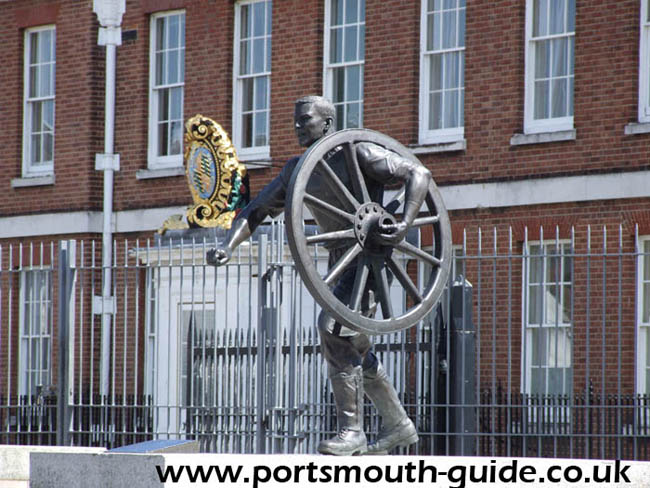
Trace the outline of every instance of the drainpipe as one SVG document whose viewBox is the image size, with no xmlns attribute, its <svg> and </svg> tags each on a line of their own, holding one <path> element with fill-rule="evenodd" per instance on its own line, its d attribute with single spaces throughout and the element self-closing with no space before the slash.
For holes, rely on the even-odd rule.
<svg viewBox="0 0 650 488">
<path fill-rule="evenodd" d="M 114 172 L 119 170 L 119 154 L 114 154 L 115 77 L 116 71 L 116 47 L 121 44 L 121 26 L 122 16 L 125 11 L 125 0 L 93 0 L 93 10 L 97 15 L 100 25 L 98 39 L 98 45 L 106 46 L 105 105 L 105 123 L 104 154 L 96 154 L 95 163 L 95 169 L 103 172 L 103 221 L 102 244 L 102 297 L 93 297 L 93 313 L 101 316 L 101 340 L 100 383 L 98 387 L 103 398 L 109 394 L 111 335 L 112 318 L 115 312 L 115 305 L 114 298 L 111 293 L 112 251 L 113 185 Z"/>
</svg>

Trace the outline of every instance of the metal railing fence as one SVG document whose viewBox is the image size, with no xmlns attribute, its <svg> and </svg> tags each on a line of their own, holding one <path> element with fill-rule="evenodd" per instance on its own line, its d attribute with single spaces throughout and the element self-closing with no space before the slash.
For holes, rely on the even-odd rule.
<svg viewBox="0 0 650 488">
<path fill-rule="evenodd" d="M 197 439 L 205 452 L 270 453 L 314 452 L 319 441 L 336 430 L 335 413 L 315 324 L 320 309 L 304 288 L 287 249 L 282 222 L 263 227 L 237 251 L 230 264 L 217 268 L 206 265 L 203 258 L 218 238 L 194 231 L 151 240 L 125 240 L 114 243 L 112 297 L 102 297 L 101 248 L 95 241 L 7 244 L 0 247 L 0 444 L 62 444 L 115 447 L 151 439 Z M 420 441 L 401 454 L 449 454 L 650 459 L 650 243 L 634 229 L 578 229 L 520 229 L 502 228 L 465 230 L 461 244 L 455 246 L 450 291 L 429 317 L 409 330 L 374 337 L 375 350 L 384 364 L 420 434 Z M 364 421 L 371 440 L 381 423 L 368 402 Z M 416 282 L 429 272 L 424 263 L 407 267 Z M 405 293 L 397 286 L 390 290 L 394 301 L 406 307 Z M 317 247 L 318 261 L 326 268 L 327 252 Z M 110 315 L 108 331 L 101 318 Z"/>
</svg>

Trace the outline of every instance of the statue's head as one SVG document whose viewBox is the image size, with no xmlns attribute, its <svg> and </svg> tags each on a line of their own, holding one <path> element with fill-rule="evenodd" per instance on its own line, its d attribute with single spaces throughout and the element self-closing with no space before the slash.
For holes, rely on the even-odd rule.
<svg viewBox="0 0 650 488">
<path fill-rule="evenodd" d="M 322 137 L 335 130 L 336 111 L 332 103 L 324 97 L 318 96 L 306 96 L 299 99 L 295 102 L 294 123 L 294 127 L 299 143 L 303 147 L 308 147 Z"/>
</svg>

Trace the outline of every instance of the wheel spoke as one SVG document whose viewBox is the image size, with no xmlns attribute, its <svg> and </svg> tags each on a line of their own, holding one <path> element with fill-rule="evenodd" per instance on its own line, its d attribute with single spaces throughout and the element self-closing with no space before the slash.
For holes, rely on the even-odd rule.
<svg viewBox="0 0 650 488">
<path fill-rule="evenodd" d="M 387 264 L 389 268 L 394 275 L 401 284 L 406 292 L 413 300 L 416 304 L 421 303 L 423 299 L 414 283 L 403 268 L 395 261 L 393 257 L 387 259 Z"/>
<path fill-rule="evenodd" d="M 351 181 L 356 194 L 361 197 L 361 203 L 367 203 L 371 201 L 364 177 L 361 171 L 355 150 L 354 143 L 351 142 L 343 145 L 344 154 Z"/>
<path fill-rule="evenodd" d="M 354 223 L 354 216 L 310 194 L 305 193 L 304 200 L 309 203 L 333 217 L 340 222 L 350 223 Z"/>
<path fill-rule="evenodd" d="M 322 233 L 306 237 L 306 244 L 317 244 L 319 243 L 335 241 L 347 239 L 353 239 L 355 236 L 353 228 L 352 229 L 344 230 Z"/>
<path fill-rule="evenodd" d="M 369 270 L 365 258 L 361 257 L 358 262 L 356 274 L 353 289 L 351 295 L 351 300 L 349 306 L 350 309 L 354 311 L 360 311 L 362 299 L 364 294 L 369 274 Z"/>
<path fill-rule="evenodd" d="M 438 215 L 433 216 L 419 218 L 416 218 L 411 225 L 413 227 L 418 227 L 426 225 L 438 223 L 440 219 Z"/>
<path fill-rule="evenodd" d="M 440 260 L 424 251 L 411 244 L 406 241 L 402 241 L 402 242 L 396 245 L 395 248 L 417 259 L 422 260 L 436 267 L 440 266 L 441 262 Z"/>
<path fill-rule="evenodd" d="M 330 186 L 332 190 L 343 196 L 352 207 L 355 210 L 359 208 L 360 204 L 357 200 L 343 183 L 330 166 L 324 159 L 319 160 L 319 165 L 323 168 L 326 177 L 325 180 Z"/>
<path fill-rule="evenodd" d="M 349 248 L 346 252 L 340 259 L 329 271 L 327 275 L 323 278 L 324 282 L 328 285 L 332 285 L 347 267 L 357 256 L 362 250 L 362 247 L 356 242 L 355 245 Z"/>
<path fill-rule="evenodd" d="M 372 264 L 373 272 L 377 288 L 377 292 L 379 296 L 379 301 L 382 308 L 382 314 L 384 319 L 391 319 L 394 315 L 390 298 L 388 281 L 386 271 L 382 261 L 374 260 Z"/>
</svg>

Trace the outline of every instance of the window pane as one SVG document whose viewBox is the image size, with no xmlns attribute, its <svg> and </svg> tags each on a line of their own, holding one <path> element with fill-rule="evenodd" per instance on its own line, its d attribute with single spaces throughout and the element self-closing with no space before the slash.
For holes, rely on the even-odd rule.
<svg viewBox="0 0 650 488">
<path fill-rule="evenodd" d="M 250 41 L 242 41 L 240 45 L 240 74 L 242 75 L 250 73 L 250 68 L 251 50 L 252 46 Z"/>
<path fill-rule="evenodd" d="M 31 158 L 30 162 L 34 164 L 42 162 L 41 155 L 40 135 L 35 134 L 31 136 L 31 143 L 30 152 Z"/>
<path fill-rule="evenodd" d="M 347 24 L 354 23 L 358 22 L 358 0 L 346 0 L 346 4 L 345 21 Z"/>
<path fill-rule="evenodd" d="M 646 365 L 649 369 L 650 367 L 650 328 L 648 327 L 644 327 L 645 331 L 646 343 Z M 647 379 L 650 380 L 650 370 L 648 371 L 647 372 Z M 650 388 L 645 392 L 650 395 Z"/>
<path fill-rule="evenodd" d="M 575 0 L 568 0 L 567 24 L 567 32 L 575 32 L 575 21 L 576 7 Z"/>
<path fill-rule="evenodd" d="M 270 72 L 271 70 L 271 65 L 272 45 L 272 41 L 271 37 L 267 37 L 266 42 L 266 62 L 265 71 Z"/>
<path fill-rule="evenodd" d="M 565 0 L 550 0 L 550 34 L 557 34 L 565 32 Z"/>
<path fill-rule="evenodd" d="M 242 123 L 243 147 L 252 147 L 253 137 L 253 116 L 254 115 L 250 114 L 243 115 Z"/>
<path fill-rule="evenodd" d="M 562 305 L 562 319 L 563 323 L 571 323 L 571 317 L 572 295 L 572 285 L 563 285 L 562 290 L 563 290 Z"/>
<path fill-rule="evenodd" d="M 566 371 L 564 368 L 549 368 L 548 374 L 549 384 L 547 394 L 554 395 L 559 395 L 565 393 L 564 382 L 564 375 Z M 550 415 L 556 415 L 556 412 L 549 412 Z"/>
<path fill-rule="evenodd" d="M 172 50 L 167 53 L 168 58 L 167 61 L 167 67 L 168 71 L 167 76 L 167 83 L 177 83 L 180 81 L 179 76 L 179 61 L 178 57 L 180 52 L 176 50 Z"/>
<path fill-rule="evenodd" d="M 156 41 L 155 50 L 160 51 L 164 49 L 165 29 L 165 17 L 156 19 Z"/>
<path fill-rule="evenodd" d="M 169 154 L 180 154 L 182 146 L 182 123 L 179 121 L 175 121 L 171 123 L 171 127 L 170 148 Z"/>
<path fill-rule="evenodd" d="M 271 35 L 272 29 L 272 2 L 268 1 L 266 3 L 266 35 Z"/>
<path fill-rule="evenodd" d="M 458 127 L 458 108 L 459 94 L 458 90 L 451 90 L 444 92 L 444 121 L 443 125 L 445 128 Z"/>
<path fill-rule="evenodd" d="M 170 119 L 176 120 L 180 120 L 182 117 L 183 109 L 182 111 L 183 99 L 183 91 L 181 87 L 177 87 L 170 90 L 171 99 L 170 106 Z"/>
<path fill-rule="evenodd" d="M 359 22 L 365 22 L 365 18 L 366 10 L 365 0 L 359 0 L 359 12 L 360 10 L 359 18 Z"/>
<path fill-rule="evenodd" d="M 240 11 L 240 38 L 248 38 L 250 35 L 251 28 L 250 30 L 250 5 L 246 4 L 241 6 Z"/>
<path fill-rule="evenodd" d="M 358 37 L 357 26 L 350 26 L 345 28 L 344 57 L 344 61 L 353 61 L 357 60 L 357 43 Z"/>
<path fill-rule="evenodd" d="M 168 30 L 168 37 L 166 45 L 169 49 L 174 49 L 179 47 L 179 39 L 180 35 L 179 22 L 179 18 L 176 14 L 168 17 L 168 21 L 169 25 Z"/>
<path fill-rule="evenodd" d="M 344 92 L 345 80 L 345 68 L 335 68 L 333 71 L 333 103 L 336 103 L 344 101 L 345 91 Z M 343 118 L 337 119 L 343 124 Z"/>
<path fill-rule="evenodd" d="M 433 130 L 442 128 L 442 92 L 435 92 L 430 95 L 429 102 L 429 129 Z"/>
<path fill-rule="evenodd" d="M 356 100 L 360 100 L 360 76 L 361 72 L 359 65 L 346 68 L 346 101 Z"/>
<path fill-rule="evenodd" d="M 255 117 L 255 146 L 265 146 L 267 143 L 267 139 L 266 135 L 267 131 L 267 114 L 264 110 L 263 112 L 258 112 Z"/>
<path fill-rule="evenodd" d="M 426 36 L 427 34 L 426 46 L 426 50 L 430 51 L 434 49 L 434 33 L 438 31 L 434 29 L 434 20 L 438 18 L 432 14 L 427 14 L 427 29 Z"/>
<path fill-rule="evenodd" d="M 548 41 L 537 41 L 535 49 L 535 79 L 549 78 L 550 68 L 550 52 L 549 54 L 550 42 Z"/>
<path fill-rule="evenodd" d="M 458 43 L 457 43 L 459 47 L 465 47 L 465 38 L 466 22 L 465 9 L 459 11 L 458 18 Z"/>
<path fill-rule="evenodd" d="M 38 97 L 39 77 L 40 68 L 36 66 L 33 66 L 29 68 L 29 84 L 28 97 L 32 98 L 32 97 Z"/>
<path fill-rule="evenodd" d="M 38 32 L 34 33 L 30 33 L 28 40 L 29 44 L 30 52 L 29 61 L 31 65 L 39 63 L 38 55 L 39 57 L 39 37 Z"/>
<path fill-rule="evenodd" d="M 343 57 L 343 30 L 339 28 L 331 29 L 330 34 L 330 63 L 337 63 L 342 61 Z"/>
<path fill-rule="evenodd" d="M 44 102 L 33 102 L 32 105 L 32 123 L 31 132 L 34 133 L 41 132 L 42 128 L 42 124 L 43 106 Z"/>
<path fill-rule="evenodd" d="M 541 295 L 542 287 L 540 286 L 529 286 L 529 313 L 528 322 L 531 324 L 541 324 L 542 320 L 542 299 Z"/>
<path fill-rule="evenodd" d="M 430 62 L 430 84 L 429 88 L 431 91 L 442 90 L 443 85 L 442 82 L 442 62 L 444 54 L 439 54 L 429 56 Z"/>
<path fill-rule="evenodd" d="M 539 81 L 535 82 L 534 99 L 535 97 L 534 116 L 535 119 L 544 119 L 548 118 L 549 82 L 547 81 Z"/>
<path fill-rule="evenodd" d="M 568 114 L 567 107 L 567 79 L 560 79 L 558 80 L 552 80 L 552 93 L 553 97 L 552 102 L 552 110 L 551 117 L 563 117 Z"/>
<path fill-rule="evenodd" d="M 536 37 L 543 36 L 547 35 L 548 15 L 548 0 L 534 0 L 533 23 L 533 36 Z"/>
<path fill-rule="evenodd" d="M 546 330 L 538 327 L 530 329 L 531 341 L 531 351 L 528 352 L 531 354 L 531 362 L 532 366 L 544 366 L 547 364 L 546 357 Z"/>
<path fill-rule="evenodd" d="M 253 35 L 256 37 L 265 35 L 265 26 L 266 22 L 265 15 L 265 2 L 258 2 L 253 5 Z"/>
<path fill-rule="evenodd" d="M 166 122 L 158 123 L 158 156 L 164 156 L 168 154 L 168 125 Z"/>
<path fill-rule="evenodd" d="M 343 22 L 343 16 L 344 0 L 331 0 L 331 25 L 341 25 Z"/>
<path fill-rule="evenodd" d="M 44 63 L 48 62 L 53 61 L 52 50 L 52 30 L 47 30 L 40 33 L 39 46 L 39 62 Z"/>
<path fill-rule="evenodd" d="M 460 58 L 458 52 L 451 53 L 445 54 L 444 63 L 445 61 L 444 72 L 445 76 L 444 85 L 445 89 L 454 88 L 459 87 L 459 64 Z"/>
<path fill-rule="evenodd" d="M 444 12 L 443 17 L 443 25 L 442 48 L 445 49 L 456 47 L 456 10 Z"/>
<path fill-rule="evenodd" d="M 162 89 L 158 91 L 159 96 L 158 97 L 158 121 L 164 121 L 169 119 L 169 89 Z"/>
<path fill-rule="evenodd" d="M 642 249 L 643 255 L 643 280 L 650 280 L 650 239 L 649 241 L 645 241 L 644 245 Z"/>
<path fill-rule="evenodd" d="M 533 368 L 531 371 L 531 394 L 545 394 L 545 387 L 544 385 L 545 381 L 545 370 L 538 368 Z"/>
<path fill-rule="evenodd" d="M 265 55 L 264 48 L 265 40 L 262 38 L 253 40 L 254 45 L 253 50 L 253 73 L 260 73 L 264 71 L 265 59 Z"/>
<path fill-rule="evenodd" d="M 352 103 L 347 106 L 346 128 L 356 128 L 361 126 L 360 113 L 360 104 L 356 103 Z"/>
<path fill-rule="evenodd" d="M 359 29 L 359 60 L 364 60 L 365 58 L 365 25 L 361 25 Z"/>
<path fill-rule="evenodd" d="M 456 0 L 444 0 L 443 4 L 443 8 L 446 9 L 452 9 L 456 7 Z"/>
<path fill-rule="evenodd" d="M 568 45 L 567 38 L 553 39 L 551 49 L 553 54 L 552 77 L 567 76 L 568 60 Z"/>
<path fill-rule="evenodd" d="M 267 99 L 268 77 L 266 76 L 262 76 L 255 79 L 255 108 L 258 110 L 263 110 L 267 108 L 268 103 Z"/>
<path fill-rule="evenodd" d="M 53 161 L 53 143 L 54 141 L 52 133 L 45 133 L 43 136 L 43 161 Z"/>
<path fill-rule="evenodd" d="M 434 17 L 433 24 L 433 50 L 437 50 L 441 49 L 442 45 L 442 16 L 440 13 L 436 13 L 432 16 Z"/>
<path fill-rule="evenodd" d="M 644 323 L 650 323 L 650 283 L 643 283 L 643 317 L 642 319 Z"/>
<path fill-rule="evenodd" d="M 336 107 L 337 127 L 338 129 L 342 129 L 345 128 L 345 106 L 341 104 L 334 106 Z"/>
</svg>

